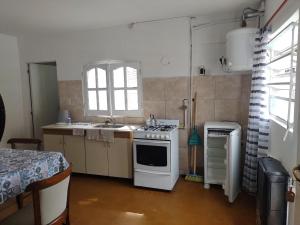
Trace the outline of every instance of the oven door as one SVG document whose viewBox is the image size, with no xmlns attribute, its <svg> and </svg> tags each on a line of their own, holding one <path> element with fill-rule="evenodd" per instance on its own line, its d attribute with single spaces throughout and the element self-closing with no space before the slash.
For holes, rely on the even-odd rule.
<svg viewBox="0 0 300 225">
<path fill-rule="evenodd" d="M 134 139 L 133 143 L 134 161 L 134 167 L 135 171 L 146 172 L 170 172 L 170 158 L 171 158 L 170 154 L 171 148 L 170 141 L 148 140 L 144 140 Z"/>
</svg>

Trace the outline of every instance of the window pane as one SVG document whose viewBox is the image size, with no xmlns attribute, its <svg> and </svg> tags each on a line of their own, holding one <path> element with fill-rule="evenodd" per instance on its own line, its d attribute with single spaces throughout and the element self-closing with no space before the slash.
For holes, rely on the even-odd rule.
<svg viewBox="0 0 300 225">
<path fill-rule="evenodd" d="M 106 70 L 99 68 L 97 68 L 98 80 L 98 88 L 106 88 L 107 85 L 106 80 Z"/>
<path fill-rule="evenodd" d="M 108 106 L 107 108 L 107 91 L 105 90 L 101 90 L 103 91 L 98 91 L 98 96 L 99 106 L 99 110 L 107 110 Z"/>
<path fill-rule="evenodd" d="M 127 67 L 126 67 L 127 83 L 127 87 L 137 87 L 137 70 L 135 68 Z"/>
<path fill-rule="evenodd" d="M 90 70 L 87 72 L 87 82 L 88 88 L 96 88 L 96 79 L 95 70 L 94 68 Z"/>
<path fill-rule="evenodd" d="M 286 74 L 292 72 L 290 71 L 291 65 L 291 55 L 289 55 L 285 57 L 270 64 L 269 63 L 269 68 L 272 75 L 272 77 Z"/>
<path fill-rule="evenodd" d="M 125 99 L 124 90 L 115 90 L 114 93 L 114 98 L 115 110 L 125 110 Z"/>
<path fill-rule="evenodd" d="M 292 43 L 292 37 L 294 33 L 294 44 L 297 44 L 298 40 L 298 28 L 296 25 L 295 30 L 293 34 L 293 26 L 289 26 L 286 30 L 281 33 L 274 39 L 270 42 L 268 46 L 271 50 L 270 54 L 271 58 L 277 57 L 281 55 L 285 52 L 287 52 L 291 49 Z"/>
<path fill-rule="evenodd" d="M 127 90 L 127 98 L 128 110 L 138 110 L 138 95 L 137 90 Z"/>
<path fill-rule="evenodd" d="M 113 69 L 113 73 L 114 87 L 116 88 L 120 88 L 124 87 L 124 67 L 120 67 L 118 68 L 114 70 Z"/>
<path fill-rule="evenodd" d="M 288 101 L 287 101 L 280 99 L 275 98 L 271 98 L 270 101 L 270 110 L 271 114 L 279 117 L 285 121 L 287 121 L 288 117 Z M 294 102 L 291 103 L 290 119 L 290 123 L 293 123 L 294 119 Z"/>
<path fill-rule="evenodd" d="M 270 95 L 273 96 L 281 97 L 285 98 L 289 98 L 289 92 L 290 86 L 288 85 L 272 85 L 270 89 Z M 291 97 L 293 99 L 295 99 L 295 86 L 293 85 Z"/>
<path fill-rule="evenodd" d="M 96 91 L 88 91 L 88 96 L 89 110 L 97 110 L 97 100 Z"/>
</svg>

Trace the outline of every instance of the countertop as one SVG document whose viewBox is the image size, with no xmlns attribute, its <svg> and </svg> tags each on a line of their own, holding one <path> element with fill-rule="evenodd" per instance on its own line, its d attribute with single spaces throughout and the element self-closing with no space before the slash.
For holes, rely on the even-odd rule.
<svg viewBox="0 0 300 225">
<path fill-rule="evenodd" d="M 123 127 L 119 128 L 112 128 L 94 127 L 98 125 L 102 125 L 105 123 L 74 123 L 70 125 L 66 123 L 58 123 L 56 124 L 52 124 L 44 126 L 41 128 L 44 129 L 67 130 L 78 129 L 82 129 L 87 130 L 92 129 L 96 129 L 101 130 L 99 129 L 111 130 L 119 132 L 131 132 L 140 127 L 142 125 L 132 124 L 116 124 L 119 125 L 124 125 Z"/>
</svg>

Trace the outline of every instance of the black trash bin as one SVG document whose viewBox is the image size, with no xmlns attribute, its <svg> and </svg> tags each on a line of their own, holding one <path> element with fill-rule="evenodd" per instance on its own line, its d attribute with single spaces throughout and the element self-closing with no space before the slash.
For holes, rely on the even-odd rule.
<svg viewBox="0 0 300 225">
<path fill-rule="evenodd" d="M 258 159 L 258 180 L 257 207 L 258 219 L 261 225 L 286 225 L 286 214 L 287 208 L 286 195 L 288 184 L 289 175 L 288 173 L 279 161 L 270 157 L 266 157 Z"/>
</svg>

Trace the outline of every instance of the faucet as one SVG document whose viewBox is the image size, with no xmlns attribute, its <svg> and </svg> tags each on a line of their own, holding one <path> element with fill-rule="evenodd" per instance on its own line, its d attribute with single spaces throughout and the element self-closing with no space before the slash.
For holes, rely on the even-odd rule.
<svg viewBox="0 0 300 225">
<path fill-rule="evenodd" d="M 115 122 L 113 118 L 110 117 L 105 120 L 105 124 L 108 125 L 109 123 L 114 124 L 115 124 Z"/>
</svg>

